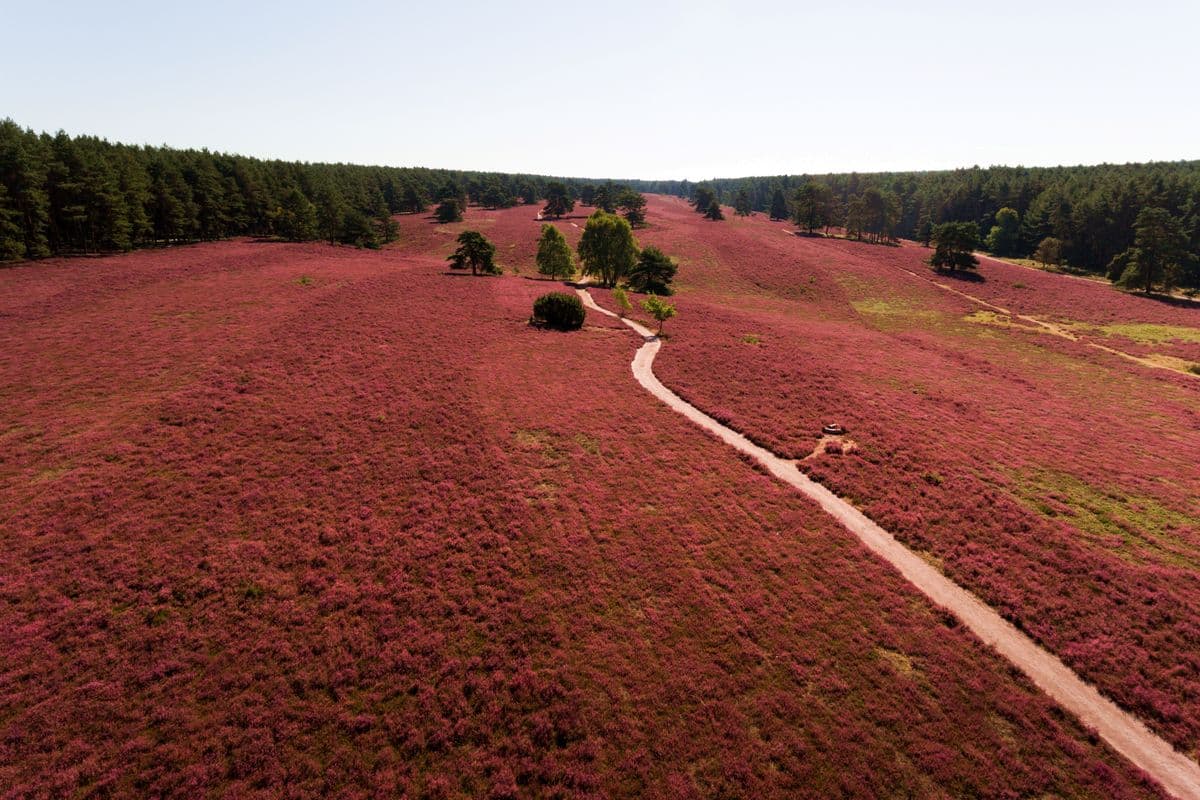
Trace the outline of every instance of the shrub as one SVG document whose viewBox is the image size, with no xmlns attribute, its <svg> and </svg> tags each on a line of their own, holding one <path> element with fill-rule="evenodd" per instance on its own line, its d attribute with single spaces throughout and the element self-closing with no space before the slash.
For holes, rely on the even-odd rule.
<svg viewBox="0 0 1200 800">
<path fill-rule="evenodd" d="M 551 292 L 537 298 L 533 305 L 533 320 L 548 327 L 564 330 L 575 330 L 582 327 L 585 316 L 584 308 L 581 300 L 577 295 L 560 292 Z"/>
<path fill-rule="evenodd" d="M 612 294 L 615 301 L 618 307 L 618 315 L 623 318 L 633 307 L 626 290 L 622 287 L 618 286 L 613 289 Z"/>
</svg>

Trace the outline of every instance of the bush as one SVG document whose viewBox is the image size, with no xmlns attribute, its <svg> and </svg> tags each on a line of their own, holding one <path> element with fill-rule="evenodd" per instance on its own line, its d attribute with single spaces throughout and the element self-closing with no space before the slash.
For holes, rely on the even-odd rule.
<svg viewBox="0 0 1200 800">
<path fill-rule="evenodd" d="M 577 295 L 560 292 L 551 292 L 537 298 L 533 305 L 533 317 L 534 321 L 552 328 L 563 330 L 575 330 L 582 327 L 585 317 L 585 311 L 581 300 Z"/>
</svg>

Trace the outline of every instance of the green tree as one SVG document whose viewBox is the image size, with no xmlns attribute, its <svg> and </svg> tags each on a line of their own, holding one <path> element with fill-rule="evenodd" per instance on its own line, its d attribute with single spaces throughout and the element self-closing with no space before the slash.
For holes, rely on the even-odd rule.
<svg viewBox="0 0 1200 800">
<path fill-rule="evenodd" d="M 506 192 L 497 180 L 493 180 L 486 185 L 482 190 L 480 196 L 480 203 L 487 208 L 494 209 L 511 207 L 514 203 L 511 195 Z"/>
<path fill-rule="evenodd" d="M 750 216 L 753 212 L 753 208 L 749 193 L 745 187 L 740 187 L 736 193 L 734 203 L 735 213 L 740 216 Z"/>
<path fill-rule="evenodd" d="M 1057 266 L 1061 264 L 1062 258 L 1062 241 L 1054 237 L 1045 237 L 1038 245 L 1033 258 L 1044 267 L 1049 266 Z"/>
<path fill-rule="evenodd" d="M 776 187 L 773 191 L 769 209 L 769 216 L 771 220 L 775 221 L 787 219 L 789 216 L 789 212 L 786 197 L 782 188 Z"/>
<path fill-rule="evenodd" d="M 412 213 L 420 213 L 424 212 L 426 205 L 424 198 L 418 189 L 414 186 L 410 184 L 403 191 L 401 206 L 403 210 Z"/>
<path fill-rule="evenodd" d="M 653 317 L 658 323 L 657 335 L 661 335 L 665 321 L 676 316 L 677 312 L 675 306 L 664 301 L 655 295 L 651 295 L 642 302 L 642 308 Z"/>
<path fill-rule="evenodd" d="M 316 199 L 318 226 L 320 233 L 330 244 L 334 244 L 339 239 L 345 216 L 345 204 L 339 192 L 326 182 L 318 189 Z"/>
<path fill-rule="evenodd" d="M 345 208 L 337 237 L 339 242 L 365 248 L 375 249 L 379 248 L 379 241 L 371 219 L 363 212 L 356 208 Z"/>
<path fill-rule="evenodd" d="M 553 225 L 547 223 L 542 225 L 542 231 L 537 250 L 536 261 L 539 273 L 555 279 L 561 277 L 565 279 L 571 277 L 575 271 L 574 257 L 571 249 L 562 233 Z"/>
<path fill-rule="evenodd" d="M 25 246 L 20 221 L 20 214 L 11 204 L 4 184 L 0 182 L 0 262 L 18 260 L 23 258 L 25 254 Z"/>
<path fill-rule="evenodd" d="M 614 213 L 617 207 L 618 193 L 612 182 L 610 181 L 595 188 L 592 198 L 592 205 L 597 208 L 603 210 L 608 213 Z"/>
<path fill-rule="evenodd" d="M 933 221 L 926 215 L 922 220 L 917 230 L 915 238 L 919 242 L 925 247 L 929 247 L 933 234 Z"/>
<path fill-rule="evenodd" d="M 1010 256 L 1016 254 L 1020 246 L 1021 226 L 1019 215 L 1017 211 L 1008 207 L 1003 207 L 997 213 L 995 219 L 995 225 L 991 228 L 986 240 L 986 247 L 992 254 L 1000 256 Z"/>
<path fill-rule="evenodd" d="M 437 221 L 444 224 L 462 221 L 463 217 L 463 207 L 460 200 L 456 198 L 447 198 L 440 201 L 433 215 Z"/>
<path fill-rule="evenodd" d="M 645 209 L 647 204 L 643 195 L 631 189 L 624 189 L 617 199 L 617 206 L 621 209 L 625 217 L 633 227 L 639 227 L 645 223 Z"/>
<path fill-rule="evenodd" d="M 574 201 L 564 183 L 557 181 L 551 181 L 546 188 L 545 197 L 547 202 L 543 210 L 543 214 L 556 218 L 560 218 L 574 209 Z"/>
<path fill-rule="evenodd" d="M 452 255 L 448 257 L 451 269 L 471 269 L 472 275 L 485 274 L 498 274 L 499 270 L 494 262 L 495 246 L 479 232 L 470 230 L 461 232 L 457 238 L 458 246 Z"/>
<path fill-rule="evenodd" d="M 852 196 L 846 206 L 846 214 L 845 225 L 847 237 L 861 240 L 868 228 L 870 212 L 865 199 L 860 195 Z"/>
<path fill-rule="evenodd" d="M 675 262 L 658 248 L 653 246 L 647 246 L 640 254 L 637 262 L 627 277 L 627 284 L 634 292 L 667 295 L 671 294 L 671 285 L 677 270 Z"/>
<path fill-rule="evenodd" d="M 613 298 L 617 305 L 618 310 L 617 312 L 619 317 L 624 318 L 628 312 L 632 310 L 632 305 L 629 298 L 628 293 L 624 288 L 617 286 L 612 289 Z"/>
<path fill-rule="evenodd" d="M 798 227 L 805 229 L 810 235 L 818 228 L 828 224 L 831 212 L 832 193 L 827 185 L 810 181 L 797 190 L 793 210 L 793 219 Z"/>
<path fill-rule="evenodd" d="M 704 216 L 708 219 L 714 221 L 719 221 L 724 219 L 724 215 L 719 201 L 714 197 L 705 211 Z"/>
<path fill-rule="evenodd" d="M 399 225 L 392 217 L 390 209 L 383 196 L 379 195 L 376 200 L 374 210 L 372 223 L 374 236 L 380 245 L 394 242 L 399 236 Z"/>
<path fill-rule="evenodd" d="M 1110 263 L 1109 274 L 1110 278 L 1119 271 L 1118 284 L 1127 287 L 1141 287 L 1145 293 L 1150 293 L 1156 284 L 1161 284 L 1164 290 L 1169 292 L 1177 283 L 1187 244 L 1187 235 L 1181 220 L 1173 216 L 1167 209 L 1159 207 L 1142 208 L 1136 217 L 1134 246 L 1117 255 Z"/>
<path fill-rule="evenodd" d="M 973 252 L 978 246 L 979 233 L 977 224 L 973 222 L 949 222 L 935 226 L 933 233 L 933 240 L 935 244 L 935 251 L 929 263 L 939 270 L 946 269 L 953 271 L 961 269 L 973 269 L 979 264 Z"/>
<path fill-rule="evenodd" d="M 711 186 L 704 184 L 700 184 L 695 187 L 693 203 L 695 210 L 705 215 L 713 203 L 717 201 L 717 197 L 715 192 Z"/>
<path fill-rule="evenodd" d="M 285 196 L 275 216 L 275 227 L 279 235 L 290 241 L 305 241 L 318 238 L 318 218 L 316 206 L 308 199 L 300 189 L 293 187 Z"/>
<path fill-rule="evenodd" d="M 612 287 L 632 270 L 638 258 L 638 248 L 628 221 L 616 215 L 598 209 L 589 217 L 578 246 L 578 252 L 583 265 L 584 275 L 599 276 L 602 286 Z"/>
</svg>

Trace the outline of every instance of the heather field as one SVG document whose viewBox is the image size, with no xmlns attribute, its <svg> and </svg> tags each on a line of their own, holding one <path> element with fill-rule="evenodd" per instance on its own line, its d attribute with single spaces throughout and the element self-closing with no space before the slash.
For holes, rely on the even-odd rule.
<svg viewBox="0 0 1200 800">
<path fill-rule="evenodd" d="M 635 339 L 610 319 L 591 315 L 578 334 L 539 332 L 525 323 L 542 281 L 444 274 L 454 232 L 473 225 L 495 239 L 506 270 L 530 272 L 538 224 L 521 208 L 493 213 L 471 209 L 464 225 L 435 226 L 422 216 L 403 217 L 401 244 L 383 251 L 235 241 L 104 258 L 48 261 L 0 271 L 0 434 L 0 797 L 431 797 L 1146 797 L 1158 791 L 819 511 L 643 392 L 628 374 Z M 803 455 L 814 448 L 813 424 L 835 414 L 850 425 L 857 453 L 814 458 L 811 469 L 1011 615 L 1117 696 L 1185 744 L 1193 742 L 1195 659 L 1195 477 L 1185 459 L 1196 428 L 1193 385 L 1061 338 L 970 321 L 967 301 L 889 270 L 873 248 L 795 240 L 759 219 L 704 229 L 671 201 L 652 200 L 652 227 L 642 235 L 683 257 L 681 314 L 658 364 L 666 381 L 773 447 Z"/>
<path fill-rule="evenodd" d="M 664 382 L 691 402 L 778 453 L 800 459 L 802 468 L 845 497 L 1055 652 L 1088 679 L 1195 758 L 1200 740 L 1200 440 L 1200 381 L 1194 376 L 1131 361 L 1089 343 L 1163 361 L 1193 359 L 1200 330 L 1200 307 L 1126 295 L 1106 286 L 984 259 L 978 281 L 935 276 L 922 262 L 928 252 L 916 246 L 891 247 L 791 236 L 789 226 L 756 217 L 711 224 L 674 199 L 657 198 L 651 205 L 652 227 L 639 236 L 681 257 L 679 309 L 655 369 Z M 850 433 L 840 442 L 819 442 L 820 425 L 838 419 Z M 1039 323 L 1069 327 L 1077 336 L 1067 338 Z M 976 297 L 1010 313 L 979 305 Z"/>
</svg>

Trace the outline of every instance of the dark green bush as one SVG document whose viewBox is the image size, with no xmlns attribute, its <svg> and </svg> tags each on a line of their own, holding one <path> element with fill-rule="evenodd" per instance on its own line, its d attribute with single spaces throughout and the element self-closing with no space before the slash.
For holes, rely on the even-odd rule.
<svg viewBox="0 0 1200 800">
<path fill-rule="evenodd" d="M 577 295 L 560 292 L 552 292 L 541 296 L 534 301 L 533 308 L 533 318 L 535 322 L 550 327 L 562 330 L 575 330 L 582 327 L 585 317 L 585 311 L 581 300 Z"/>
</svg>

